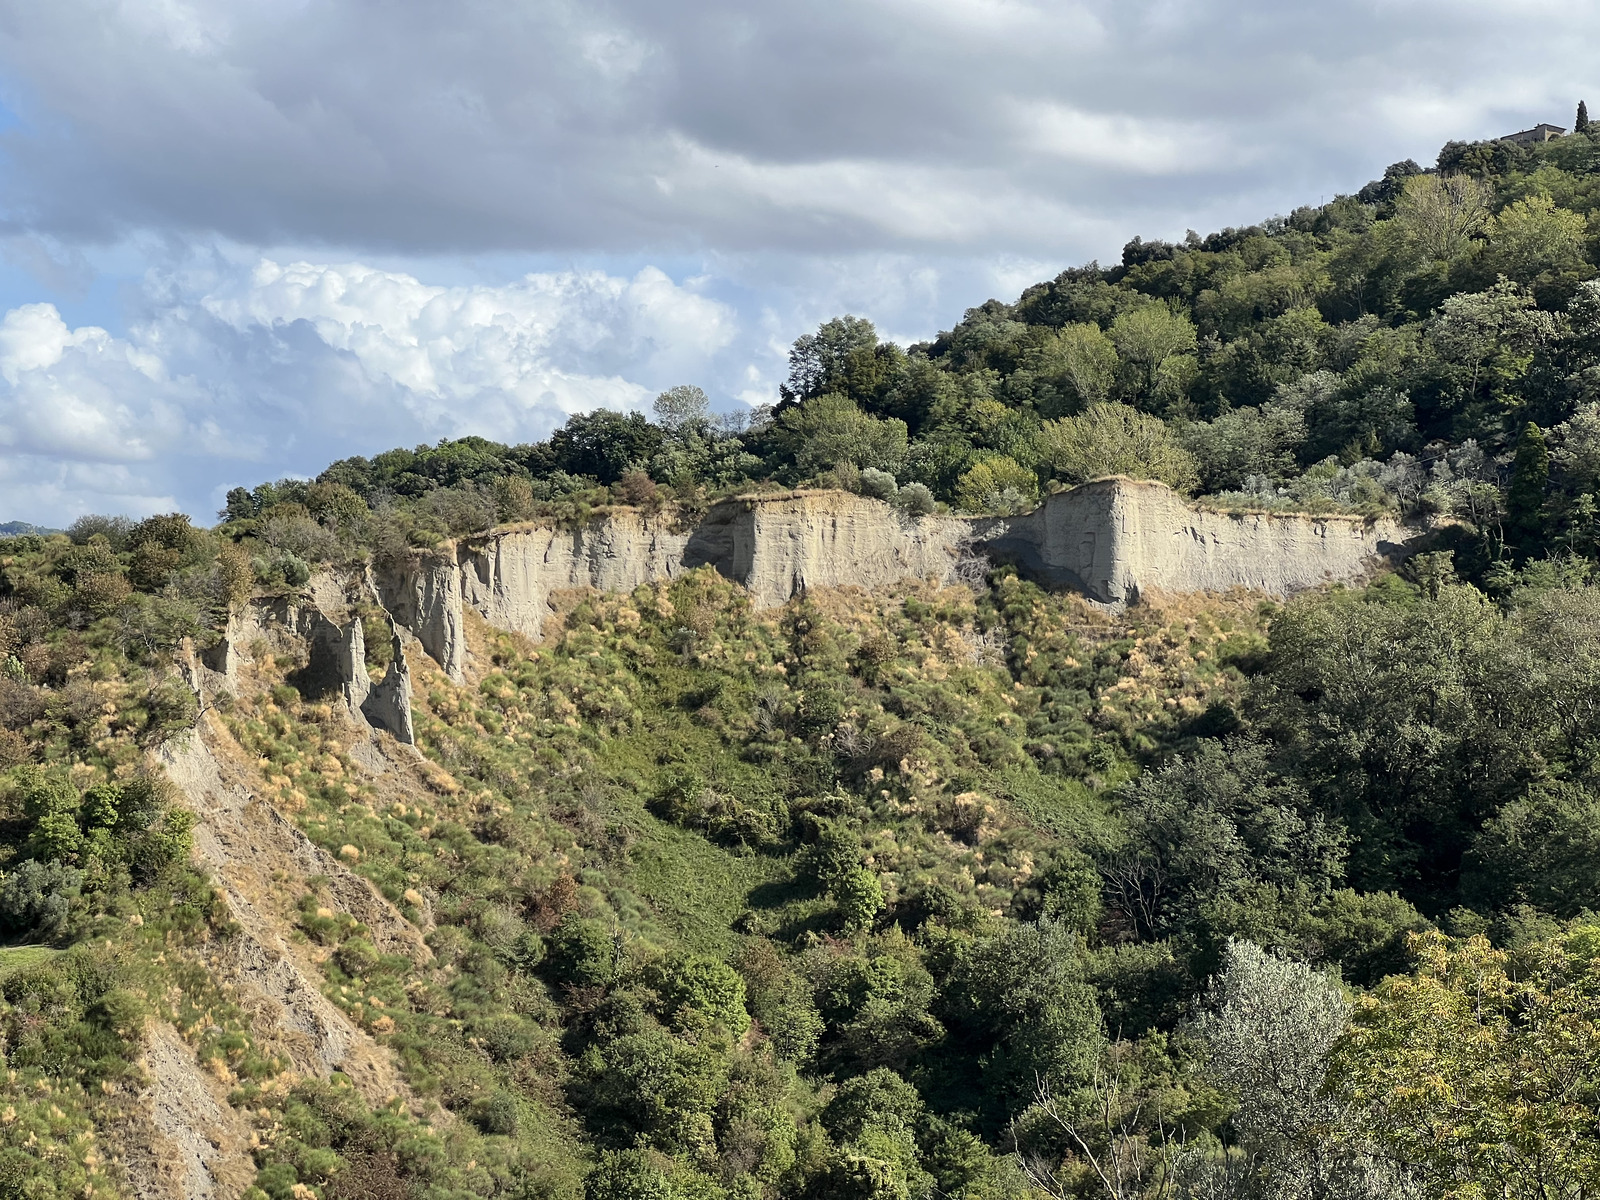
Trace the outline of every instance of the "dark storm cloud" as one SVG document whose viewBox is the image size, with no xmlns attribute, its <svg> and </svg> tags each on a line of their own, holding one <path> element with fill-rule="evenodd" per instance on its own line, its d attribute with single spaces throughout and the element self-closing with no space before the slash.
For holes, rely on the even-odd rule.
<svg viewBox="0 0 1600 1200">
<path fill-rule="evenodd" d="M 1534 118 L 1565 122 L 1590 64 L 1583 49 L 1600 16 L 1579 3 L 1017 3 L 1006 0 L 851 0 L 847 3 L 436 3 L 431 0 L 139 0 L 9 0 L 0 6 L 0 49 L 18 122 L 5 132 L 4 210 L 12 224 L 70 239 L 114 239 L 133 229 L 214 232 L 249 243 L 292 241 L 420 253 L 472 250 L 945 250 L 1060 255 L 1100 248 L 1135 222 L 1164 229 L 1283 200 L 1358 185 L 1393 157 L 1429 152 L 1450 135 L 1489 135 Z"/>
</svg>

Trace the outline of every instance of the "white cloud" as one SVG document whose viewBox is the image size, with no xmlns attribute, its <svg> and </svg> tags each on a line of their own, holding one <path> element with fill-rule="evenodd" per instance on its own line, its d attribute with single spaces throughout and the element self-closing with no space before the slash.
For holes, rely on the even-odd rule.
<svg viewBox="0 0 1600 1200">
<path fill-rule="evenodd" d="M 1119 169 L 1139 175 L 1159 176 L 1235 165 L 1245 156 L 1241 148 L 1231 145 L 1223 130 L 1205 122 L 1095 112 L 1049 100 L 1026 100 L 1012 105 L 1019 150 L 1033 151 L 1067 161 Z"/>
<path fill-rule="evenodd" d="M 0 479 L 0 511 L 47 522 L 109 505 L 149 511 L 177 498 L 202 513 L 219 483 L 314 471 L 339 456 L 471 433 L 515 441 L 542 437 L 571 413 L 596 407 L 639 408 L 684 370 L 703 365 L 728 345 L 735 332 L 731 311 L 649 267 L 626 279 L 596 271 L 530 275 L 507 286 L 445 287 L 356 263 L 335 265 L 262 260 L 254 267 L 151 279 L 146 316 L 122 339 L 92 325 L 70 329 L 52 304 L 20 305 L 0 319 L 0 440 L 11 459 Z M 107 475 L 78 469 L 92 463 L 117 464 Z"/>
</svg>

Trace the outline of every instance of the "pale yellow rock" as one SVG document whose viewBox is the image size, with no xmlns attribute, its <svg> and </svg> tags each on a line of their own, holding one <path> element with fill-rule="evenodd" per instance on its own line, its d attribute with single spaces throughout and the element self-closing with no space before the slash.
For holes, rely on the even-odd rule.
<svg viewBox="0 0 1600 1200">
<path fill-rule="evenodd" d="M 539 638 L 555 592 L 580 588 L 619 592 L 679 574 L 690 532 L 675 530 L 668 517 L 621 509 L 574 528 L 517 527 L 460 545 L 457 556 L 462 602 L 478 610 L 491 625 Z"/>
</svg>

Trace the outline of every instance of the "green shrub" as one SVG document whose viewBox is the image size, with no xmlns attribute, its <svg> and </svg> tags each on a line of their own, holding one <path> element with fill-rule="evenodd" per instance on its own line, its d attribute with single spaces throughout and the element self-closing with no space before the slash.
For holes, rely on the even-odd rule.
<svg viewBox="0 0 1600 1200">
<path fill-rule="evenodd" d="M 8 937 L 54 939 L 64 928 L 83 877 L 82 872 L 55 862 L 41 862 L 30 859 L 22 862 L 0 880 L 0 927 Z"/>
<path fill-rule="evenodd" d="M 692 1028 L 701 1023 L 720 1025 L 736 1038 L 742 1037 L 748 1028 L 750 1020 L 745 1004 L 745 983 L 737 972 L 725 962 L 700 955 L 681 955 L 651 972 L 651 982 L 659 997 L 662 1015 L 673 1024 Z"/>
<path fill-rule="evenodd" d="M 829 891 L 835 901 L 842 926 L 849 933 L 861 933 L 870 929 L 884 906 L 884 893 L 877 875 L 866 867 L 859 866 L 845 872 L 830 884 Z"/>
<path fill-rule="evenodd" d="M 677 1200 L 678 1195 L 665 1171 L 658 1166 L 656 1158 L 645 1151 L 626 1150 L 605 1152 L 585 1182 L 584 1200 Z"/>
<path fill-rule="evenodd" d="M 557 982 L 574 987 L 604 986 L 616 978 L 616 947 L 611 932 L 599 921 L 567 915 L 554 931 L 546 964 L 552 976 Z"/>
</svg>

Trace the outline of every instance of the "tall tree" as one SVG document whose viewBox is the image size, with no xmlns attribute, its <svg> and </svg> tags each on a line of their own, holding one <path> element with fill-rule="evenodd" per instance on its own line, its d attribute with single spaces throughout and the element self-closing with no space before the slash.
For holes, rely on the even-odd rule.
<svg viewBox="0 0 1600 1200">
<path fill-rule="evenodd" d="M 1587 133 L 1589 129 L 1589 120 L 1585 101 L 1580 100 L 1577 107 L 1574 126 L 1574 133 Z"/>
<path fill-rule="evenodd" d="M 1543 434 L 1537 425 L 1530 421 L 1525 426 L 1517 442 L 1507 501 L 1511 528 L 1525 554 L 1541 538 L 1543 513 L 1550 472 L 1549 454 Z"/>
</svg>

